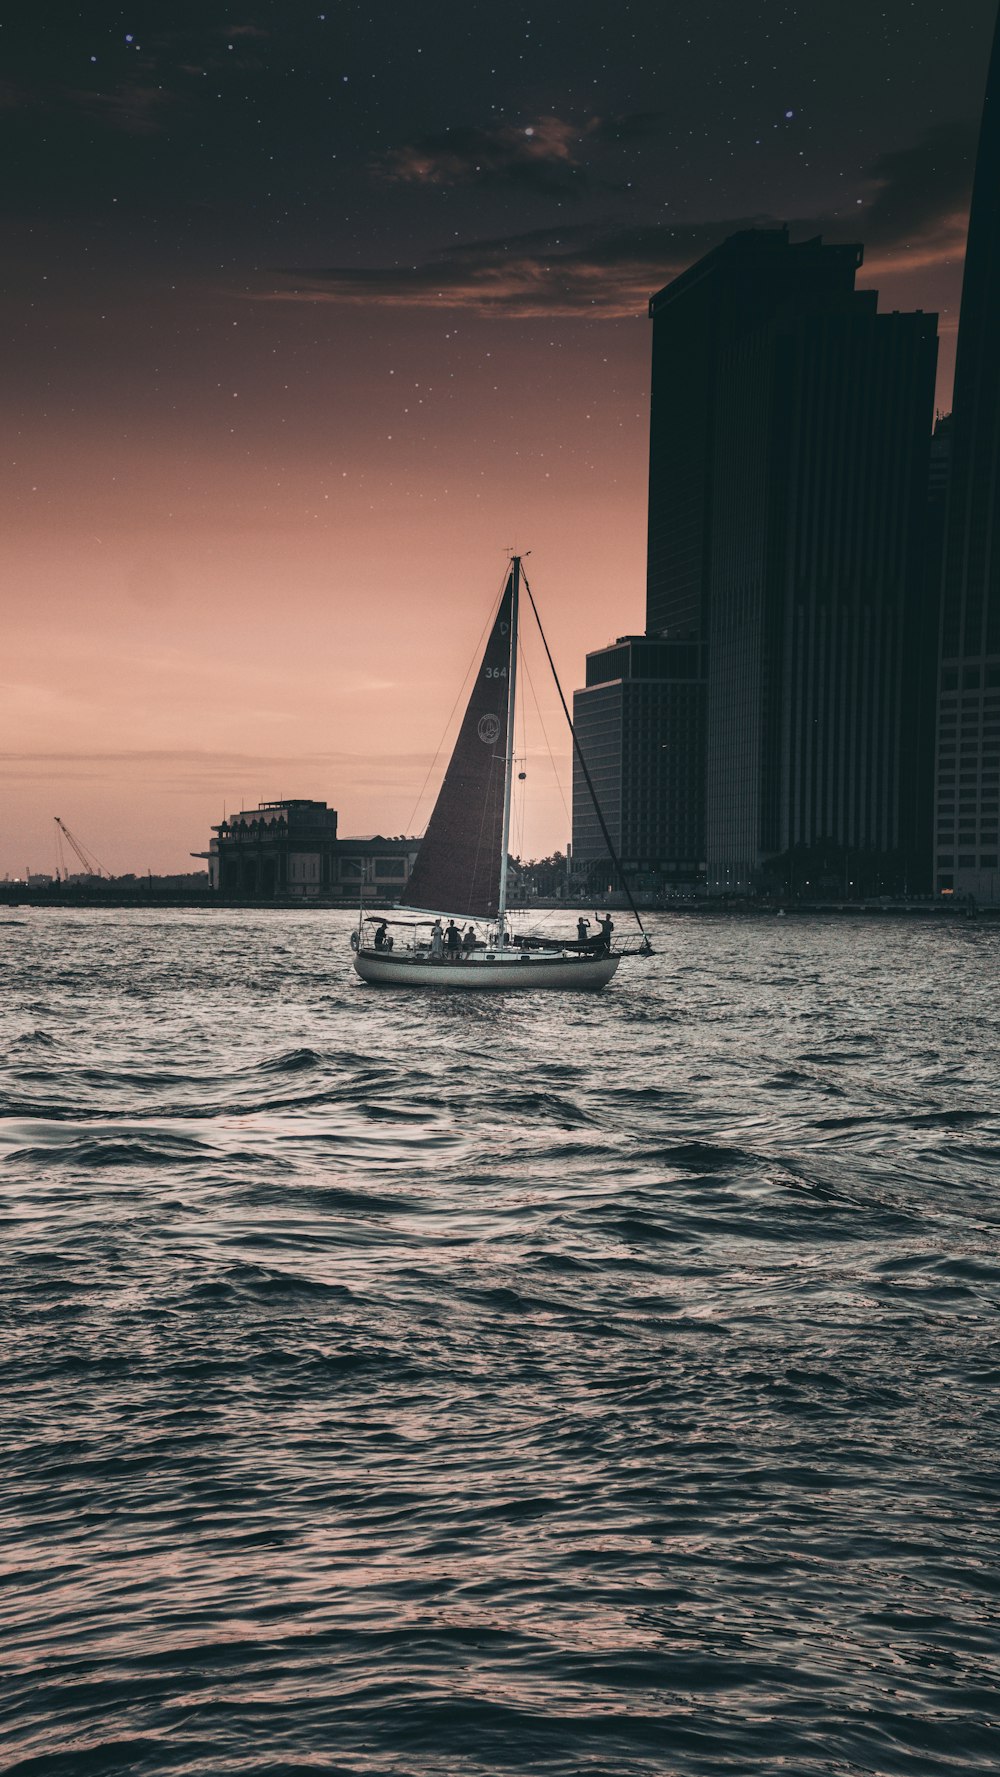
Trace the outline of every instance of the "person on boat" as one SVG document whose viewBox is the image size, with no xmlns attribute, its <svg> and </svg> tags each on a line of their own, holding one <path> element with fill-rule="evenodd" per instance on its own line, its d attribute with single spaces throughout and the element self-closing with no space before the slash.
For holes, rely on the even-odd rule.
<svg viewBox="0 0 1000 1777">
<path fill-rule="evenodd" d="M 432 924 L 430 949 L 432 958 L 440 959 L 443 954 L 443 930 L 440 918 L 436 918 Z"/>
<path fill-rule="evenodd" d="M 386 922 L 383 920 L 376 929 L 374 936 L 374 946 L 376 950 L 381 950 L 387 947 L 387 929 Z"/>
<path fill-rule="evenodd" d="M 461 950 L 462 942 L 461 934 L 452 918 L 448 924 L 445 934 L 445 943 L 450 961 L 456 961 Z"/>
<path fill-rule="evenodd" d="M 580 945 L 586 944 L 588 940 L 589 925 L 590 923 L 586 917 L 579 916 L 577 926 L 577 940 Z"/>
<path fill-rule="evenodd" d="M 605 913 L 597 922 L 600 934 L 601 948 L 604 954 L 610 954 L 611 946 L 611 938 L 614 926 L 610 913 Z"/>
<path fill-rule="evenodd" d="M 476 944 L 476 936 L 475 927 L 470 923 L 466 929 L 462 939 L 462 945 L 463 951 L 467 954 L 471 953 L 475 948 Z"/>
</svg>

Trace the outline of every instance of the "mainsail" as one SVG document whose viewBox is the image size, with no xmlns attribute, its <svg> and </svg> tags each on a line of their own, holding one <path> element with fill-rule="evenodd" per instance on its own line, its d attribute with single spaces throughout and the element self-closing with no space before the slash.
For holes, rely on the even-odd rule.
<svg viewBox="0 0 1000 1777">
<path fill-rule="evenodd" d="M 445 778 L 400 904 L 474 918 L 497 917 L 501 864 L 513 597 L 512 570 L 483 656 Z"/>
</svg>

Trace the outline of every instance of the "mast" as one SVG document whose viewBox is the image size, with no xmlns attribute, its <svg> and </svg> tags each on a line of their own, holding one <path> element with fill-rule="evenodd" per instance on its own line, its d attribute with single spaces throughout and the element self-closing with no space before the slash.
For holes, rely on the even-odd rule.
<svg viewBox="0 0 1000 1777">
<path fill-rule="evenodd" d="M 506 916 L 509 839 L 511 812 L 513 770 L 519 588 L 521 558 L 515 554 L 511 561 L 511 608 L 506 747 L 502 831 L 498 902 L 498 939 L 500 949 L 504 947 L 506 940 Z"/>
</svg>

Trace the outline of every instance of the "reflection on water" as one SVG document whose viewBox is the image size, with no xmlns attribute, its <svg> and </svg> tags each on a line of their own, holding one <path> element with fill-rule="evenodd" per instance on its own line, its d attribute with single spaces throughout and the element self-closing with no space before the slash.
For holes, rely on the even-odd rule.
<svg viewBox="0 0 1000 1777">
<path fill-rule="evenodd" d="M 998 1252 L 997 932 L 897 924 L 663 918 L 652 961 L 627 963 L 603 997 L 383 994 L 356 981 L 343 916 L 30 913 L 1 930 L 0 1214 L 3 1218 L 0 1755 L 5 1769 L 57 1773 L 721 1773 L 959 1773 L 996 1769 Z"/>
</svg>

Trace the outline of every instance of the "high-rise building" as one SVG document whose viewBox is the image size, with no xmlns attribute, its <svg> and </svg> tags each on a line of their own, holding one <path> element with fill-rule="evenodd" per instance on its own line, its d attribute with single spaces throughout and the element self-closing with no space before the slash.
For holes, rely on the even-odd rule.
<svg viewBox="0 0 1000 1777">
<path fill-rule="evenodd" d="M 646 638 L 631 638 L 588 656 L 586 690 L 577 694 L 576 712 L 583 729 L 585 758 L 613 812 L 615 845 L 634 867 L 632 874 L 663 884 L 705 882 L 705 645 L 708 635 L 717 439 L 717 395 L 722 355 L 728 345 L 762 325 L 783 304 L 852 292 L 859 251 L 855 246 L 821 249 L 818 241 L 790 247 L 787 230 L 750 230 L 728 239 L 651 299 L 652 348 Z M 597 860 L 606 852 L 579 767 L 574 768 L 574 853 L 578 862 Z M 663 652 L 667 643 L 678 647 L 675 657 Z"/>
<path fill-rule="evenodd" d="M 616 852 L 633 887 L 656 892 L 685 889 L 704 881 L 703 763 L 704 759 L 704 650 L 698 643 L 671 643 L 632 635 L 587 656 L 586 688 L 574 693 L 574 726 Z M 573 852 L 575 868 L 593 871 L 611 860 L 579 762 L 574 758 L 573 801 Z M 614 872 L 608 869 L 607 884 L 614 882 Z"/>
<path fill-rule="evenodd" d="M 930 779 L 918 780 L 933 724 L 933 625 L 928 622 L 923 546 L 936 350 L 936 319 L 922 314 L 878 314 L 875 293 L 858 294 L 846 303 L 839 292 L 833 301 L 789 305 L 752 333 L 732 342 L 720 356 L 709 585 L 706 840 L 710 891 L 751 893 L 768 870 L 792 887 L 831 876 L 840 886 L 884 872 L 885 887 L 930 888 L 929 828 L 919 825 L 920 806 L 930 809 Z"/>
<path fill-rule="evenodd" d="M 927 760 L 933 721 L 933 625 L 928 622 L 923 540 L 936 344 L 934 317 L 877 314 L 877 295 L 853 289 L 862 248 L 791 242 L 784 229 L 746 232 L 731 238 L 654 297 L 647 627 L 650 634 L 700 637 L 707 646 L 705 824 L 709 891 L 749 894 L 772 872 L 793 884 L 834 870 L 839 883 L 870 874 L 873 860 L 913 888 L 930 883 Z"/>
<path fill-rule="evenodd" d="M 877 295 L 854 288 L 862 247 L 791 242 L 786 228 L 736 234 L 654 296 L 646 647 L 698 648 L 699 693 L 669 706 L 688 713 L 687 758 L 697 760 L 682 797 L 704 844 L 709 892 L 748 894 L 772 880 L 796 888 L 831 876 L 838 887 L 929 888 L 937 594 L 926 564 L 928 471 L 937 347 L 936 316 L 879 312 Z M 624 861 L 666 855 L 650 836 L 679 827 L 650 761 L 669 746 L 632 686 L 649 681 L 635 640 L 617 659 L 589 656 L 586 692 L 578 694 L 588 764 L 605 776 Z M 578 800 L 573 843 L 578 860 L 596 844 Z"/>
<path fill-rule="evenodd" d="M 1000 502 L 1000 22 L 998 18 L 987 81 L 971 209 L 960 318 L 952 426 L 952 459 L 946 527 L 938 698 L 935 877 L 938 889 L 1000 902 Z"/>
<path fill-rule="evenodd" d="M 706 637 L 712 550 L 716 452 L 719 442 L 717 401 L 724 352 L 736 341 L 754 333 L 779 310 L 838 299 L 850 303 L 862 250 L 855 246 L 824 246 L 818 239 L 790 245 L 787 229 L 749 230 L 730 237 L 651 298 L 652 344 L 646 634 L 680 640 Z"/>
</svg>

